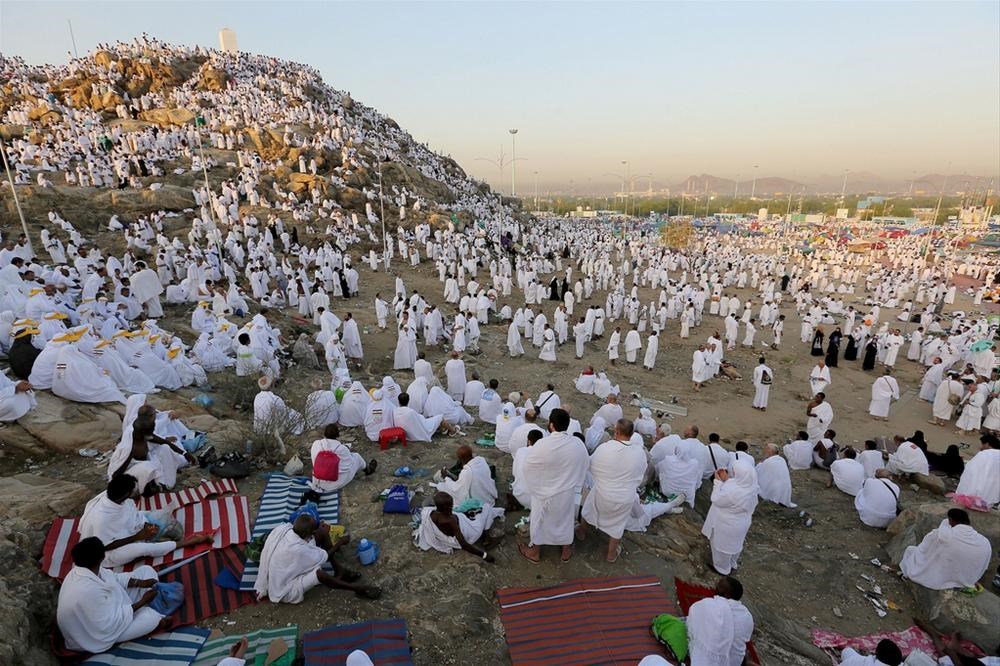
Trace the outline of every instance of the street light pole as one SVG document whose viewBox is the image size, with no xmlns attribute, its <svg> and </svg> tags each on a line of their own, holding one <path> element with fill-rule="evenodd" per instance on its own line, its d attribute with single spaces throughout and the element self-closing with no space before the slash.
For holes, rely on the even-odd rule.
<svg viewBox="0 0 1000 666">
<path fill-rule="evenodd" d="M 841 207 L 843 207 L 845 202 L 846 191 L 846 187 L 849 171 L 849 169 L 844 169 L 844 175 L 842 187 L 842 191 L 841 195 L 840 202 Z"/>
<path fill-rule="evenodd" d="M 754 164 L 753 167 L 754 171 L 752 188 L 751 195 L 751 200 L 755 200 L 755 193 L 757 177 L 757 173 L 758 165 Z"/>
<path fill-rule="evenodd" d="M 514 128 L 509 130 L 512 137 L 512 159 L 511 163 L 512 173 L 512 179 L 511 196 L 512 198 L 516 196 L 515 190 L 516 186 L 516 136 L 518 129 Z"/>
<path fill-rule="evenodd" d="M 16 209 L 19 216 L 23 232 L 28 244 L 29 251 L 34 255 L 32 248 L 31 240 L 26 223 L 22 208 L 21 208 L 14 181 L 12 177 L 10 166 L 6 154 L 6 145 L 0 140 L 0 155 L 2 155 L 3 163 L 11 190 Z"/>
<path fill-rule="evenodd" d="M 534 207 L 535 211 L 538 211 L 538 173 L 540 173 L 536 170 L 533 171 L 534 179 Z"/>
</svg>

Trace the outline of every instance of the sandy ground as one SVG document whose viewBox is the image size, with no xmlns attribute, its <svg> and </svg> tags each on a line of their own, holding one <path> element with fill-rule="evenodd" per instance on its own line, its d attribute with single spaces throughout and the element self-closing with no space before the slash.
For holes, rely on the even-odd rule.
<svg viewBox="0 0 1000 666">
<path fill-rule="evenodd" d="M 364 536 L 381 544 L 380 561 L 364 570 L 368 581 L 381 586 L 385 594 L 377 602 L 362 601 L 345 592 L 314 589 L 300 606 L 255 604 L 204 623 L 234 636 L 256 628 L 295 623 L 305 632 L 330 624 L 403 616 L 410 626 L 415 664 L 508 663 L 495 591 L 507 586 L 543 586 L 578 577 L 655 574 L 671 589 L 675 574 L 709 584 L 716 578 L 701 565 L 705 541 L 692 526 L 701 520 L 688 508 L 686 516 L 658 518 L 646 534 L 626 533 L 625 554 L 615 565 L 604 562 L 605 537 L 591 533 L 569 563 L 560 563 L 555 551 L 545 553 L 541 565 L 531 565 L 517 554 L 514 524 L 522 512 L 507 517 L 505 540 L 493 550 L 497 560 L 492 566 L 460 551 L 450 556 L 420 552 L 410 541 L 409 516 L 383 515 L 373 496 L 393 483 L 392 471 L 401 465 L 432 470 L 453 463 L 456 445 L 473 442 L 486 431 L 480 422 L 469 428 L 469 438 L 447 439 L 379 452 L 359 428 L 343 433 L 365 457 L 373 456 L 381 463 L 374 477 L 353 482 L 342 494 L 342 518 L 355 542 Z M 899 582 L 866 562 L 873 557 L 887 559 L 881 547 L 887 535 L 861 525 L 849 496 L 824 486 L 828 475 L 814 470 L 792 473 L 794 510 L 761 502 L 756 512 L 737 576 L 746 586 L 746 601 L 762 615 L 781 617 L 798 622 L 799 639 L 807 639 L 806 628 L 821 627 L 849 634 L 906 628 L 915 611 L 912 600 Z M 481 356 L 466 356 L 466 369 L 500 381 L 501 394 L 517 389 L 535 397 L 551 382 L 579 420 L 586 422 L 601 401 L 574 391 L 573 380 L 586 364 L 605 369 L 624 394 L 634 391 L 663 400 L 676 395 L 690 416 L 671 421 L 676 432 L 689 423 L 700 425 L 703 441 L 709 432 L 718 432 L 730 447 L 743 438 L 758 458 L 762 442 L 782 442 L 804 427 L 808 373 L 816 361 L 798 339 L 799 319 L 786 303 L 786 334 L 780 351 L 765 351 L 775 375 L 767 413 L 751 409 L 753 387 L 749 377 L 761 349 L 738 348 L 725 356 L 744 374 L 744 381 L 713 380 L 696 395 L 690 385 L 691 351 L 721 326 L 723 320 L 709 314 L 688 340 L 680 340 L 677 319 L 667 323 L 654 373 L 623 363 L 609 367 L 604 342 L 589 344 L 583 360 L 575 360 L 572 341 L 558 350 L 559 361 L 547 365 L 537 360 L 537 350 L 525 342 L 527 356 L 510 360 L 505 347 L 506 325 L 492 323 L 482 328 Z M 841 444 L 858 444 L 876 435 L 908 434 L 922 428 L 933 451 L 960 440 L 978 444 L 975 436 L 960 438 L 953 429 L 928 425 L 930 406 L 906 394 L 917 387 L 923 368 L 905 359 L 905 345 L 895 372 L 905 399 L 893 406 L 889 423 L 877 422 L 866 414 L 872 382 L 881 371 L 862 373 L 859 362 L 840 362 L 827 393 L 835 412 L 834 428 Z M 350 311 L 371 334 L 363 336 L 366 368 L 352 376 L 370 386 L 389 373 L 405 388 L 413 373 L 391 371 L 396 337 L 394 331 L 376 331 L 373 302 L 375 292 L 392 295 L 392 278 L 363 266 L 360 298 L 333 301 L 338 316 Z M 70 455 L 39 462 L 9 455 L 0 461 L 4 474 L 26 469 L 52 476 L 73 478 L 99 489 L 101 472 L 93 463 Z M 426 262 L 419 269 L 399 268 L 408 287 L 440 305 L 443 286 Z M 863 574 L 872 575 L 901 610 L 879 619 L 868 601 L 854 587 Z M 758 619 L 758 640 L 769 663 L 792 663 L 792 658 L 772 645 L 776 629 Z M 493 449 L 473 447 L 497 467 L 502 496 L 510 479 L 510 457 Z M 329 377 L 327 371 L 296 369 L 288 374 L 284 391 Z M 218 394 L 211 413 L 221 418 L 247 419 Z M 903 505 L 938 500 L 916 486 L 903 488 Z M 265 483 L 260 473 L 240 483 L 241 491 L 256 501 Z M 164 328 L 184 329 L 190 311 L 170 308 Z M 315 433 L 307 433 L 291 443 L 305 461 Z M 448 355 L 441 350 L 427 350 L 427 357 L 439 371 Z M 806 510 L 816 523 L 805 528 L 798 510 Z M 292 320 L 277 321 L 291 342 Z M 412 480 L 409 485 L 429 491 L 426 477 Z M 183 485 L 196 484 L 196 471 L 181 476 Z M 642 290 L 641 301 L 656 300 L 653 291 Z M 955 309 L 973 310 L 963 295 Z M 894 322 L 897 311 L 883 310 L 883 319 Z M 639 408 L 625 406 L 626 417 L 637 417 Z M 177 397 L 189 400 L 196 392 L 186 389 Z M 543 305 L 550 321 L 554 303 Z M 356 566 L 352 545 L 346 560 Z"/>
</svg>

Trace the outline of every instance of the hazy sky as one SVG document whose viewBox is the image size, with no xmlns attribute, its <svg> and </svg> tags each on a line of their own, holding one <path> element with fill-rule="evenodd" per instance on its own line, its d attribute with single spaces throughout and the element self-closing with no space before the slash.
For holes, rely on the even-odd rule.
<svg viewBox="0 0 1000 666">
<path fill-rule="evenodd" d="M 18 2 L 0 2 L 0 51 L 35 63 L 67 61 L 70 19 L 81 54 L 100 42 L 127 39 L 145 31 L 169 42 L 217 46 L 217 31 L 225 25 L 236 31 L 240 49 L 313 64 L 328 83 L 389 115 L 431 148 L 453 155 L 471 174 L 498 181 L 498 168 L 476 158 L 497 159 L 502 144 L 509 160 L 511 148 L 508 128 L 517 127 L 518 191 L 531 192 L 535 170 L 542 188 L 574 185 L 579 191 L 613 181 L 627 159 L 633 174 L 653 174 L 655 187 L 676 183 L 691 173 L 748 179 L 757 163 L 759 176 L 777 175 L 806 181 L 848 169 L 907 179 L 915 172 L 948 171 L 990 175 L 1000 171 L 1000 2 L 738 2 L 383 3 L 379 2 Z"/>
</svg>

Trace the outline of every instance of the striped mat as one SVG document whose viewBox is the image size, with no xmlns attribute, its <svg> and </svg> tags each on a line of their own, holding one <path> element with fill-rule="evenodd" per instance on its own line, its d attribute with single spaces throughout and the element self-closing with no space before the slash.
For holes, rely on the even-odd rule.
<svg viewBox="0 0 1000 666">
<path fill-rule="evenodd" d="M 363 650 L 377 666 L 399 665 L 404 666 L 412 666 L 406 621 L 402 619 L 372 621 L 348 625 L 333 625 L 303 635 L 303 651 L 305 659 L 305 666 L 343 666 L 348 655 L 355 650 Z"/>
<path fill-rule="evenodd" d="M 120 644 L 108 652 L 88 658 L 82 663 L 92 666 L 190 666 L 211 632 L 207 629 L 186 627 L 146 638 Z"/>
<path fill-rule="evenodd" d="M 136 502 L 139 510 L 144 512 L 161 510 L 173 502 L 179 507 L 196 503 L 214 497 L 238 493 L 238 488 L 234 479 L 227 479 L 213 480 L 203 479 L 199 486 L 175 492 L 158 493 L 150 497 L 140 497 Z"/>
<path fill-rule="evenodd" d="M 187 535 L 214 528 L 220 528 L 211 547 L 204 544 L 175 550 L 164 556 L 139 560 L 115 569 L 117 571 L 130 571 L 143 564 L 150 564 L 156 569 L 212 549 L 249 541 L 249 510 L 248 499 L 244 496 L 227 496 L 184 506 L 176 512 L 175 516 Z M 62 580 L 73 566 L 70 552 L 79 540 L 78 526 L 80 518 L 55 518 L 49 530 L 43 548 L 41 568 L 48 576 Z"/>
<path fill-rule="evenodd" d="M 185 598 L 183 604 L 172 617 L 174 627 L 197 623 L 205 619 L 230 612 L 242 606 L 256 602 L 256 595 L 225 588 L 214 584 L 214 579 L 226 568 L 237 569 L 242 566 L 243 554 L 239 546 L 230 546 L 217 550 L 213 550 L 195 558 L 160 576 L 162 582 L 180 582 L 184 587 Z"/>
<path fill-rule="evenodd" d="M 258 655 L 265 656 L 273 639 L 283 639 L 288 646 L 293 662 L 296 651 L 298 636 L 298 625 L 290 626 L 259 630 L 245 635 L 248 640 L 248 645 L 245 655 L 245 659 L 248 664 L 254 664 Z M 232 636 L 219 636 L 208 640 L 201 649 L 193 666 L 217 666 L 220 660 L 228 656 L 230 649 L 243 635 Z"/>
<path fill-rule="evenodd" d="M 265 535 L 287 519 L 289 515 L 299 507 L 302 495 L 309 489 L 310 477 L 291 477 L 277 472 L 270 476 L 262 495 L 259 512 L 253 526 L 251 540 Z M 324 493 L 318 508 L 321 519 L 331 525 L 340 523 L 340 491 Z M 253 590 L 259 570 L 257 563 L 246 562 L 240 582 L 240 589 L 247 591 Z"/>
<path fill-rule="evenodd" d="M 501 620 L 504 626 L 511 661 L 514 666 L 634 665 L 647 655 L 664 653 L 650 631 L 651 618 L 663 613 L 676 614 L 675 606 L 655 576 L 631 576 L 616 578 L 580 579 L 545 588 L 507 588 L 498 590 Z"/>
</svg>

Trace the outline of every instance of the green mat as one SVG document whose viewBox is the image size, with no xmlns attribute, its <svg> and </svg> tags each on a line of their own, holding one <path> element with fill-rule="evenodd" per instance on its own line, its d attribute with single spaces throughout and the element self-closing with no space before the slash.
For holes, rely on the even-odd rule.
<svg viewBox="0 0 1000 666">
<path fill-rule="evenodd" d="M 265 629 L 246 634 L 248 645 L 245 655 L 246 664 L 256 666 L 264 666 L 265 661 L 270 643 L 276 638 L 284 639 L 289 649 L 287 653 L 273 663 L 272 666 L 289 666 L 294 662 L 297 651 L 298 625 L 292 625 L 273 629 Z M 240 639 L 242 635 L 227 635 L 209 639 L 200 650 L 196 659 L 192 666 L 217 666 L 220 660 L 228 656 L 230 648 Z"/>
</svg>

